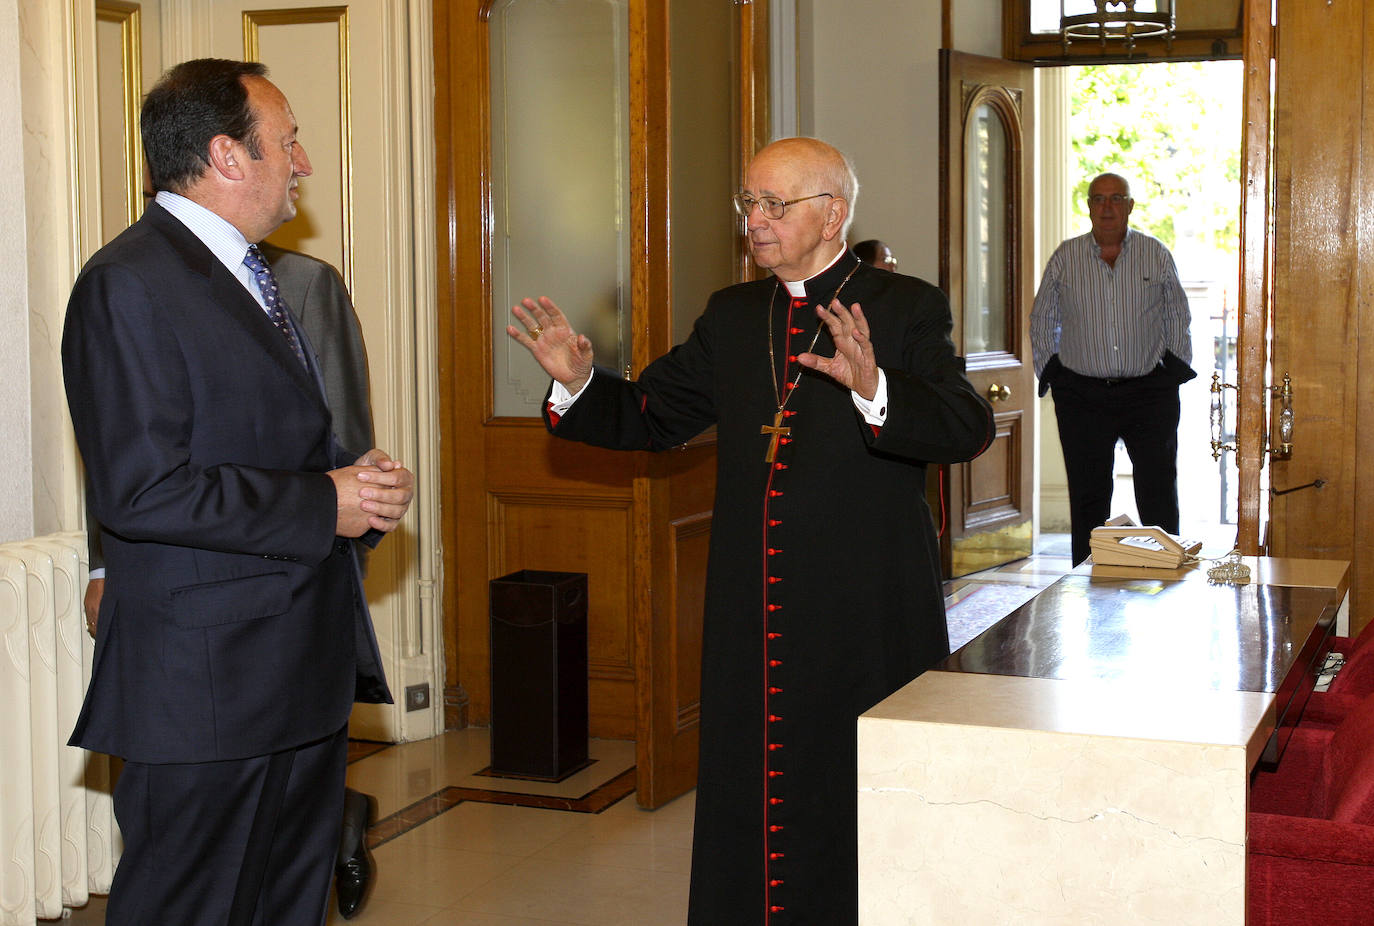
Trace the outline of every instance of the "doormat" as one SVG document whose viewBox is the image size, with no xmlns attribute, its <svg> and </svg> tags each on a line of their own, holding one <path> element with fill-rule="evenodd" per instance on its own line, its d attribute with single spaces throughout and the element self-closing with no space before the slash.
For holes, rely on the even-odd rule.
<svg viewBox="0 0 1374 926">
<path fill-rule="evenodd" d="M 951 649 L 956 650 L 1029 600 L 1041 591 L 1041 587 L 1003 583 L 979 583 L 965 587 L 954 594 L 954 602 L 947 605 L 946 617 Z"/>
</svg>

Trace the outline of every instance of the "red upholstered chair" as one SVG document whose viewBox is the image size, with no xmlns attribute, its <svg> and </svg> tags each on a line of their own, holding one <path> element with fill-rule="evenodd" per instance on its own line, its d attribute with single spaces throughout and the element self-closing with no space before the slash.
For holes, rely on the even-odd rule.
<svg viewBox="0 0 1374 926">
<path fill-rule="evenodd" d="M 1296 728 L 1277 772 L 1259 772 L 1251 789 L 1247 852 L 1247 923 L 1251 926 L 1293 926 L 1319 923 L 1325 926 L 1351 926 L 1374 923 L 1374 698 L 1374 694 L 1359 701 L 1335 729 Z"/>
</svg>

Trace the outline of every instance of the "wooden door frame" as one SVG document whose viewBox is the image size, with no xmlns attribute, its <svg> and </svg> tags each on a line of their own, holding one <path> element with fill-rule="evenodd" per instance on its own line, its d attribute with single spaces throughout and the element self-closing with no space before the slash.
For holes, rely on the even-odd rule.
<svg viewBox="0 0 1374 926">
<path fill-rule="evenodd" d="M 1259 527 L 1265 515 L 1261 493 L 1261 471 L 1267 459 L 1268 411 L 1268 333 L 1272 290 L 1271 175 L 1272 170 L 1271 83 L 1274 42 L 1270 0 L 1244 0 L 1244 120 L 1241 157 L 1244 187 L 1241 208 L 1239 327 L 1237 335 L 1237 377 L 1238 548 L 1245 555 L 1263 553 Z"/>
<path fill-rule="evenodd" d="M 491 402 L 472 393 L 491 381 L 489 362 L 477 374 L 463 364 L 472 352 L 461 350 L 459 339 L 490 338 L 490 324 L 483 317 L 475 329 L 461 317 L 460 292 L 475 288 L 458 282 L 476 280 L 482 317 L 491 297 L 489 235 L 482 232 L 493 222 L 487 180 L 491 168 L 485 152 L 477 163 L 461 163 L 451 139 L 464 132 L 478 132 L 490 124 L 488 100 L 484 94 L 462 92 L 475 79 L 484 87 L 489 64 L 487 43 L 470 41 L 473 26 L 449 0 L 436 0 L 433 6 L 434 32 L 436 171 L 436 246 L 440 271 L 437 275 L 441 538 L 454 538 L 454 543 L 443 543 L 441 597 L 445 657 L 444 720 L 446 729 L 459 729 L 468 725 L 468 696 L 460 681 L 458 615 L 463 608 L 483 607 L 486 599 L 485 579 L 459 575 L 459 546 L 478 543 L 485 547 L 485 530 L 462 531 L 460 525 L 486 525 L 486 507 L 469 503 L 473 493 L 459 491 L 465 483 L 485 481 L 485 458 L 477 453 L 465 459 L 460 450 L 477 438 L 462 412 L 473 402 Z M 458 203 L 480 202 L 477 224 L 465 224 Z M 484 2 L 481 16 L 491 5 Z"/>
</svg>

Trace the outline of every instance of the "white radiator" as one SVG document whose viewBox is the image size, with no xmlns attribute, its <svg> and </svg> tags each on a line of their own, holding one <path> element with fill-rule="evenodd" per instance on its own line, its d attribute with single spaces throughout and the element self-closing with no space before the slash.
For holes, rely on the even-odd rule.
<svg viewBox="0 0 1374 926">
<path fill-rule="evenodd" d="M 80 710 L 92 663 L 93 643 L 85 629 L 82 603 L 87 577 L 85 534 L 63 533 L 0 545 L 0 926 L 23 926 L 63 916 L 63 908 L 85 906 L 91 892 L 108 893 L 120 845 L 112 810 L 110 758 L 65 745 Z"/>
</svg>

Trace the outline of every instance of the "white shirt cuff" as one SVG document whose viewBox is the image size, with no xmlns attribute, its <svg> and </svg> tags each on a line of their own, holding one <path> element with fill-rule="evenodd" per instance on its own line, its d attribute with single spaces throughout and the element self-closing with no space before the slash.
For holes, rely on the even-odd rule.
<svg viewBox="0 0 1374 926">
<path fill-rule="evenodd" d="M 549 398 L 551 414 L 562 416 L 576 401 L 585 391 L 595 373 L 593 371 L 581 389 L 575 394 L 569 393 L 566 387 L 557 380 L 553 381 Z"/>
<path fill-rule="evenodd" d="M 852 399 L 856 408 L 868 424 L 881 427 L 886 421 L 888 398 L 885 374 L 881 366 L 878 370 L 878 383 L 874 397 L 871 401 L 866 399 L 857 392 L 851 391 Z"/>
</svg>

